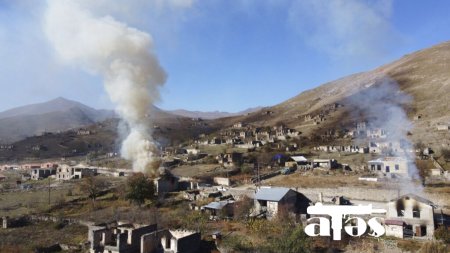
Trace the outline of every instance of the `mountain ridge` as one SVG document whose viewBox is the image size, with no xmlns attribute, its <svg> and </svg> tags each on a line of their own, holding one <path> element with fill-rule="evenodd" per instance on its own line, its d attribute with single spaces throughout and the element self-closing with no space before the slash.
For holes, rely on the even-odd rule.
<svg viewBox="0 0 450 253">
<path fill-rule="evenodd" d="M 303 92 L 279 104 L 263 109 L 265 113 L 255 112 L 248 115 L 233 118 L 226 124 L 230 126 L 235 122 L 242 122 L 256 126 L 276 125 L 280 123 L 285 124 L 302 132 L 304 136 L 318 135 L 323 136 L 331 130 L 344 130 L 355 126 L 356 122 L 367 119 L 363 117 L 355 117 L 359 109 L 352 103 L 350 98 L 357 95 L 383 79 L 387 78 L 396 82 L 398 86 L 398 91 L 411 97 L 411 102 L 403 107 L 413 126 L 409 137 L 414 142 L 422 141 L 427 145 L 437 148 L 450 148 L 450 132 L 437 131 L 437 124 L 450 124 L 450 100 L 448 96 L 450 92 L 450 40 L 437 45 L 405 55 L 399 59 L 365 72 L 357 73 L 328 82 L 309 90 Z M 343 105 L 340 108 L 329 113 L 329 107 L 335 104 Z M 383 114 L 371 116 L 383 118 Z M 321 114 L 325 114 L 322 119 L 317 119 Z M 421 119 L 413 119 L 419 115 Z"/>
<path fill-rule="evenodd" d="M 257 111 L 261 110 L 263 107 L 259 106 L 255 107 L 249 108 L 248 109 L 241 111 L 233 113 L 222 111 L 211 111 L 207 112 L 203 111 L 192 111 L 183 109 L 169 110 L 167 112 L 180 116 L 182 116 L 192 118 L 213 119 L 223 118 L 244 115 Z"/>
</svg>

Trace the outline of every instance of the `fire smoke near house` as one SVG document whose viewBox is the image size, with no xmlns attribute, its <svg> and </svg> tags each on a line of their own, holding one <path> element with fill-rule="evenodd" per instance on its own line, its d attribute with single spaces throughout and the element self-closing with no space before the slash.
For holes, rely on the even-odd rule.
<svg viewBox="0 0 450 253">
<path fill-rule="evenodd" d="M 413 184 L 412 180 L 419 178 L 419 172 L 415 164 L 414 146 L 409 139 L 408 135 L 413 125 L 410 121 L 403 107 L 412 101 L 411 97 L 400 90 L 397 83 L 393 80 L 387 77 L 377 81 L 373 84 L 360 92 L 352 95 L 349 99 L 349 102 L 358 109 L 354 111 L 360 114 L 356 118 L 367 119 L 369 126 L 382 129 L 386 132 L 385 142 L 391 147 L 386 150 L 389 155 L 401 158 L 406 160 L 408 164 L 408 173 L 409 179 L 400 186 L 407 192 L 422 193 L 422 186 Z"/>
<path fill-rule="evenodd" d="M 102 75 L 104 82 L 104 86 L 111 100 L 116 106 L 115 110 L 128 127 L 128 133 L 122 142 L 121 153 L 123 158 L 133 161 L 133 170 L 138 171 L 148 170 L 153 159 L 156 147 L 151 135 L 148 115 L 152 104 L 159 96 L 158 88 L 166 81 L 166 75 L 152 51 L 152 39 L 150 35 L 117 21 L 112 16 L 97 17 L 89 11 L 89 6 L 82 6 L 73 1 L 63 0 L 49 0 L 43 23 L 45 32 L 58 57 L 65 63 L 82 68 L 89 72 Z"/>
</svg>

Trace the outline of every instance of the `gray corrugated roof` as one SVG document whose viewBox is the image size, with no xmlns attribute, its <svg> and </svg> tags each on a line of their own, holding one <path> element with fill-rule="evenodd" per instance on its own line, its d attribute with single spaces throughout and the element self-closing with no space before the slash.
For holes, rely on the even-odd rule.
<svg viewBox="0 0 450 253">
<path fill-rule="evenodd" d="M 219 201 L 217 202 L 212 202 L 207 205 L 203 206 L 203 208 L 213 209 L 220 210 L 228 204 L 231 203 L 233 203 L 233 201 Z"/>
<path fill-rule="evenodd" d="M 296 162 L 305 162 L 308 160 L 303 156 L 291 156 L 292 159 Z"/>
<path fill-rule="evenodd" d="M 288 192 L 290 190 L 289 188 L 279 187 L 273 187 L 271 188 L 260 188 L 256 194 L 255 195 L 255 199 L 260 200 L 273 201 L 277 202 L 281 200 Z"/>
</svg>

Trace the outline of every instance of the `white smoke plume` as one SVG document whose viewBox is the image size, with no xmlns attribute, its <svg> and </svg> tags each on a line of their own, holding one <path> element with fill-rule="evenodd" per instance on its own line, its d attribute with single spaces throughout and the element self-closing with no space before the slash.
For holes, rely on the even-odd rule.
<svg viewBox="0 0 450 253">
<path fill-rule="evenodd" d="M 155 144 L 152 139 L 148 117 L 149 111 L 153 102 L 159 98 L 159 87 L 166 81 L 166 75 L 152 51 L 152 39 L 150 35 L 119 22 L 110 16 L 97 17 L 87 9 L 82 6 L 75 1 L 67 0 L 48 0 L 43 24 L 45 32 L 58 57 L 65 63 L 73 66 L 80 67 L 90 72 L 101 75 L 104 80 L 104 86 L 111 100 L 116 106 L 116 111 L 129 127 L 129 134 L 122 143 L 121 152 L 123 158 L 133 161 L 133 171 L 146 171 L 155 157 Z"/>
<path fill-rule="evenodd" d="M 393 80 L 387 77 L 377 81 L 369 87 L 351 96 L 347 101 L 356 109 L 353 113 L 357 113 L 356 118 L 367 121 L 369 128 L 380 128 L 386 131 L 386 139 L 381 141 L 385 141 L 395 144 L 399 144 L 399 148 L 394 148 L 388 151 L 389 155 L 406 159 L 408 163 L 408 170 L 409 178 L 401 184 L 401 189 L 406 192 L 410 192 L 420 194 L 423 187 L 419 184 L 414 184 L 413 181 L 419 178 L 419 171 L 415 164 L 415 159 L 414 146 L 409 139 L 408 135 L 413 126 L 404 108 L 412 102 L 412 97 L 401 91 L 397 83 Z"/>
</svg>

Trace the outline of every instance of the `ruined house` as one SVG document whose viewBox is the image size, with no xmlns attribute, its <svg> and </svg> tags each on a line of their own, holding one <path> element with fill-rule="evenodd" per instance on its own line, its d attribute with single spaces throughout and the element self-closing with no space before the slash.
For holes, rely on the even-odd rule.
<svg viewBox="0 0 450 253">
<path fill-rule="evenodd" d="M 77 131 L 77 135 L 81 135 L 82 136 L 87 135 L 91 135 L 92 133 L 92 131 L 85 129 L 80 129 Z"/>
<path fill-rule="evenodd" d="M 216 220 L 220 218 L 224 218 L 233 217 L 234 205 L 234 200 L 224 200 L 222 201 L 215 201 L 201 207 L 201 211 L 202 210 L 209 214 L 211 220 Z"/>
<path fill-rule="evenodd" d="M 15 146 L 10 144 L 0 144 L 0 150 L 13 150 Z"/>
<path fill-rule="evenodd" d="M 66 165 L 61 165 L 56 171 L 56 179 L 60 180 L 64 180 L 79 179 L 89 176 L 96 176 L 97 174 L 97 169 L 95 168 L 86 167 L 81 165 L 78 165 L 73 167 Z"/>
<path fill-rule="evenodd" d="M 214 177 L 213 180 L 215 184 L 225 186 L 231 186 L 232 182 L 231 182 L 230 178 L 226 177 Z"/>
<path fill-rule="evenodd" d="M 88 238 L 90 243 L 89 253 L 101 253 L 105 252 L 110 253 L 130 253 L 141 252 L 141 237 L 146 234 L 153 232 L 157 230 L 157 224 L 147 225 L 129 224 L 120 222 L 116 224 L 101 226 L 89 226 Z"/>
<path fill-rule="evenodd" d="M 217 156 L 216 157 L 216 161 L 217 159 L 218 163 L 223 165 L 226 167 L 236 166 L 240 164 L 241 163 L 243 158 L 243 154 L 241 153 L 236 152 L 232 152 L 230 153 L 224 154 L 220 154 Z"/>
<path fill-rule="evenodd" d="M 238 122 L 234 124 L 233 127 L 234 128 L 242 128 L 243 127 L 243 123 L 242 122 Z"/>
<path fill-rule="evenodd" d="M 210 145 L 218 145 L 225 144 L 226 142 L 225 140 L 218 138 L 215 137 L 211 139 L 208 143 Z"/>
<path fill-rule="evenodd" d="M 388 209 L 386 215 L 385 224 L 386 232 L 386 236 L 392 236 L 400 238 L 409 238 L 407 237 L 419 238 L 432 239 L 434 234 L 435 227 L 434 220 L 434 205 L 431 201 L 413 194 L 407 194 L 392 200 L 387 205 Z"/>
<path fill-rule="evenodd" d="M 159 177 L 155 179 L 154 178 L 155 191 L 157 194 L 171 192 L 178 190 L 179 186 L 179 178 L 169 173 L 165 174 L 163 174 Z"/>
<path fill-rule="evenodd" d="M 201 241 L 201 235 L 199 232 L 183 230 L 172 230 L 164 229 L 158 230 L 156 224 L 148 225 L 129 224 L 127 223 L 120 222 L 111 224 L 99 226 L 89 226 L 88 238 L 90 243 L 89 250 L 90 253 L 193 253 L 198 251 Z"/>
<path fill-rule="evenodd" d="M 56 173 L 56 169 L 52 168 L 34 168 L 36 169 L 32 169 L 31 174 L 31 179 L 35 180 L 39 180 L 47 178 L 52 175 L 55 175 Z"/>
<path fill-rule="evenodd" d="M 334 159 L 314 159 L 312 162 L 312 168 L 332 169 L 338 168 L 339 166 L 338 162 Z"/>
<path fill-rule="evenodd" d="M 370 138 L 386 138 L 387 136 L 387 131 L 383 129 L 379 128 L 374 128 L 376 129 L 371 129 L 367 130 L 367 137 Z"/>
<path fill-rule="evenodd" d="M 167 234 L 161 238 L 161 243 L 165 253 L 193 253 L 197 252 L 200 246 L 201 239 L 201 235 L 199 232 L 184 230 L 169 230 Z"/>
<path fill-rule="evenodd" d="M 304 166 L 308 164 L 308 159 L 303 156 L 291 156 L 288 161 L 285 162 L 285 166 L 288 167 L 293 168 L 297 168 L 297 166 Z"/>
<path fill-rule="evenodd" d="M 381 158 L 374 160 L 368 161 L 368 165 L 370 170 L 373 172 L 375 172 L 386 176 L 390 176 L 392 174 L 407 176 L 408 174 L 408 162 L 405 158 L 399 157 L 383 157 L 385 158 Z"/>
<path fill-rule="evenodd" d="M 447 124 L 439 124 L 437 125 L 436 126 L 438 131 L 446 131 L 450 130 L 450 126 Z"/>
</svg>

